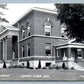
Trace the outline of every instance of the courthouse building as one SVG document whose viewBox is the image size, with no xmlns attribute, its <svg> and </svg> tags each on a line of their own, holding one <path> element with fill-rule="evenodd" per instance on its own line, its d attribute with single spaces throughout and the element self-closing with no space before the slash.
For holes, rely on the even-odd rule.
<svg viewBox="0 0 84 84">
<path fill-rule="evenodd" d="M 13 26 L 12 26 L 8 23 L 4 22 L 0 22 L 0 67 L 2 67 L 4 60 L 7 64 L 7 65 L 14 61 L 14 60 L 18 60 L 18 41 L 19 29 Z"/>
<path fill-rule="evenodd" d="M 52 10 L 37 8 L 32 8 L 32 9 L 28 11 L 20 18 L 15 22 L 13 26 L 18 27 L 19 29 L 19 59 L 18 57 L 19 63 L 24 63 L 25 66 L 27 62 L 27 60 L 29 60 L 30 66 L 36 68 L 34 67 L 38 67 L 39 59 L 41 62 L 41 67 L 48 66 L 51 64 L 54 64 L 55 62 L 62 61 L 64 56 L 66 56 L 68 58 L 72 57 L 75 59 L 73 60 L 80 59 L 82 60 L 84 57 L 84 44 L 82 43 L 76 43 L 75 40 L 69 40 L 64 33 L 64 28 L 60 25 L 60 21 L 56 19 L 57 13 L 56 11 Z M 10 35 L 8 38 L 10 37 L 11 39 Z M 11 56 L 10 54 L 9 57 Z M 8 49 L 10 49 L 9 47 Z"/>
</svg>

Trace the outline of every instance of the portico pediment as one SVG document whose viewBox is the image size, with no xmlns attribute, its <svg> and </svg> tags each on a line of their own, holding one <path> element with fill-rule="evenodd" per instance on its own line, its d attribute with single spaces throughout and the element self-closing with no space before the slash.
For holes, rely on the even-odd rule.
<svg viewBox="0 0 84 84">
<path fill-rule="evenodd" d="M 2 25 L 0 25 L 0 33 L 1 33 L 7 29 Z"/>
</svg>

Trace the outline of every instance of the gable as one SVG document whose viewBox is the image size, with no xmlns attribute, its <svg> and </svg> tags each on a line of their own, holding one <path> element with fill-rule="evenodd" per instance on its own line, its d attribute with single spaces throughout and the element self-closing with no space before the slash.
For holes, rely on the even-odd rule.
<svg viewBox="0 0 84 84">
<path fill-rule="evenodd" d="M 2 25 L 0 25 L 0 33 L 6 30 L 6 28 Z"/>
</svg>

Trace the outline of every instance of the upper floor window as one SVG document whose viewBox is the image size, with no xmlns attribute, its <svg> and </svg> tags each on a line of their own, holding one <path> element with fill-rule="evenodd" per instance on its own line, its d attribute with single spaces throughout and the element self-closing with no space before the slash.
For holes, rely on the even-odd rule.
<svg viewBox="0 0 84 84">
<path fill-rule="evenodd" d="M 22 38 L 25 38 L 25 29 L 22 29 Z"/>
<path fill-rule="evenodd" d="M 27 36 L 30 36 L 30 31 L 31 27 L 30 24 L 27 24 Z"/>
<path fill-rule="evenodd" d="M 48 22 L 46 22 L 44 26 L 44 32 L 46 36 L 50 36 L 51 34 L 51 24 Z"/>
<path fill-rule="evenodd" d="M 62 37 L 67 37 L 65 30 L 66 30 L 66 27 L 63 23 L 61 26 L 61 31 Z"/>
</svg>

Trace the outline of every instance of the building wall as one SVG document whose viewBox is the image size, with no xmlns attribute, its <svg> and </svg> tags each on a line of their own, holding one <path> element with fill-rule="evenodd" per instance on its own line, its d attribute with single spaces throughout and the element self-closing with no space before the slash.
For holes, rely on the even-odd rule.
<svg viewBox="0 0 84 84">
<path fill-rule="evenodd" d="M 58 19 L 57 21 L 56 14 L 44 13 L 45 12 L 34 11 L 34 34 L 44 35 L 44 25 L 48 18 L 50 19 L 52 27 L 51 32 L 51 36 L 59 36 L 60 38 L 61 35 L 60 22 Z"/>
<path fill-rule="evenodd" d="M 45 49 L 46 43 L 50 43 L 51 45 L 51 56 L 54 56 L 55 55 L 54 50 L 54 45 L 57 45 L 58 39 L 48 38 L 47 36 L 46 38 L 40 37 L 34 37 L 34 55 L 37 56 L 45 56 Z"/>
<path fill-rule="evenodd" d="M 39 35 L 44 35 L 44 25 L 48 18 L 51 20 L 52 29 L 51 30 L 51 36 L 56 36 L 61 37 L 61 32 L 59 26 L 60 28 L 60 23 L 56 18 L 56 14 L 52 14 L 43 12 L 35 11 L 33 11 L 31 12 L 23 18 L 14 26 L 18 26 L 18 24 L 19 22 L 19 29 L 20 27 L 19 36 L 19 41 L 20 39 L 19 45 L 20 57 L 22 57 L 22 47 L 24 44 L 25 50 L 25 57 L 27 54 L 26 53 L 27 49 L 26 51 L 27 48 L 26 47 L 29 42 L 30 46 L 30 54 L 31 56 L 36 55 L 41 55 L 39 56 L 43 55 L 41 56 L 45 55 L 45 49 L 44 51 L 45 47 L 44 48 L 46 42 L 47 43 L 51 43 L 51 46 L 53 44 L 54 46 L 53 42 L 56 43 L 55 41 L 57 40 L 53 39 L 52 39 L 48 37 L 49 38 L 39 38 L 41 37 L 37 38 L 31 38 L 26 35 L 26 40 L 24 39 L 22 39 L 22 35 L 21 30 L 22 24 L 24 28 L 26 28 L 26 24 L 28 20 L 31 26 L 30 33 L 30 35 L 36 34 Z M 28 31 L 25 31 L 25 35 L 27 32 Z"/>
<path fill-rule="evenodd" d="M 34 15 L 33 10 L 31 13 L 27 15 L 23 18 L 17 23 L 13 26 L 20 28 L 19 29 L 19 40 L 22 40 L 22 34 L 21 30 L 22 26 L 26 29 L 27 26 L 26 25 L 28 21 L 31 26 L 30 32 L 31 30 L 30 35 L 34 34 Z M 25 31 L 25 36 L 28 37 L 27 35 L 27 31 Z"/>
<path fill-rule="evenodd" d="M 19 43 L 19 56 L 21 59 L 22 55 L 22 46 L 24 46 L 25 52 L 25 57 L 27 57 L 27 45 L 30 44 L 30 56 L 34 56 L 34 39 L 33 38 L 29 38 L 29 39 L 24 40 L 20 42 Z"/>
<path fill-rule="evenodd" d="M 33 11 L 28 14 L 18 22 L 14 25 L 17 27 L 18 25 L 19 29 L 19 61 L 21 64 L 24 60 L 26 65 L 27 60 L 31 61 L 30 62 L 30 65 L 34 67 L 36 63 L 37 63 L 36 67 L 38 64 L 38 60 L 42 60 L 40 61 L 43 62 L 43 64 L 42 62 L 43 66 L 45 66 L 45 63 L 48 62 L 52 62 L 54 61 L 50 58 L 45 57 L 45 44 L 48 43 L 52 44 L 51 45 L 51 57 L 54 57 L 55 53 L 54 52 L 54 45 L 57 45 L 57 43 L 60 39 L 61 41 L 61 38 L 54 38 L 57 37 L 61 37 L 60 20 L 59 22 L 56 18 L 56 14 L 47 13 L 43 12 L 35 11 Z M 51 31 L 51 36 L 45 36 L 44 33 L 44 26 L 46 21 L 47 23 L 48 18 L 49 18 L 51 26 L 52 26 Z M 30 30 L 30 36 L 27 36 L 27 31 L 25 31 L 25 36 L 26 36 L 23 40 L 22 38 L 22 34 L 21 30 L 22 26 L 25 28 L 26 28 L 26 24 L 28 20 L 29 22 L 31 27 Z M 30 44 L 30 56 L 27 56 L 27 45 Z M 24 46 L 25 53 L 25 57 L 22 57 L 22 46 Z M 31 60 L 31 57 L 35 56 L 33 57 L 37 56 L 37 58 L 32 58 Z M 40 59 L 41 56 L 42 56 L 45 58 Z M 55 37 L 52 37 L 53 36 Z"/>
</svg>

